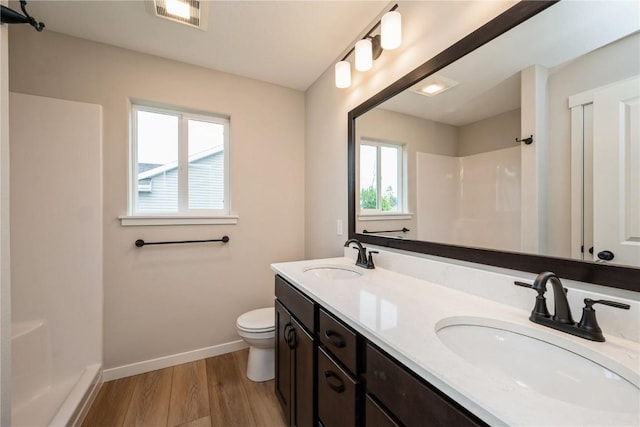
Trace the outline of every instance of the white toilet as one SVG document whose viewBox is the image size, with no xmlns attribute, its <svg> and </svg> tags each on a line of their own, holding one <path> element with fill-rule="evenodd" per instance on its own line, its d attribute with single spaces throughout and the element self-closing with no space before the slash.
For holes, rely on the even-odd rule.
<svg viewBox="0 0 640 427">
<path fill-rule="evenodd" d="M 238 317 L 237 322 L 237 329 L 240 336 L 249 346 L 249 353 L 247 367 L 247 377 L 251 380 L 257 382 L 267 381 L 274 378 L 275 362 L 274 354 L 275 340 L 275 311 L 274 307 L 253 310 L 245 313 Z"/>
</svg>

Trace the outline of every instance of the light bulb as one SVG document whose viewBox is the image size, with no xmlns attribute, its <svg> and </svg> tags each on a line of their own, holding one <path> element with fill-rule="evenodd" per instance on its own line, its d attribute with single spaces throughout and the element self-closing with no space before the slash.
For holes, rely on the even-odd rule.
<svg viewBox="0 0 640 427">
<path fill-rule="evenodd" d="M 400 13 L 396 11 L 391 11 L 382 16 L 381 23 L 381 47 L 386 50 L 391 50 L 395 49 L 401 45 L 402 38 L 401 19 Z"/>
<path fill-rule="evenodd" d="M 335 64 L 335 84 L 337 88 L 346 88 L 350 87 L 351 83 L 351 67 L 349 61 L 340 61 Z"/>
<path fill-rule="evenodd" d="M 359 71 L 367 71 L 371 69 L 373 64 L 372 51 L 372 43 L 370 39 L 363 39 L 356 42 L 355 47 L 355 68 Z"/>
</svg>

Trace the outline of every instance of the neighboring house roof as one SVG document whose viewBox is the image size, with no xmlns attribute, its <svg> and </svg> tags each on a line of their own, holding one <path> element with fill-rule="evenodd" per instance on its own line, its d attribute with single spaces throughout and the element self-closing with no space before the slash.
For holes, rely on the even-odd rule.
<svg viewBox="0 0 640 427">
<path fill-rule="evenodd" d="M 144 170 L 138 174 L 138 180 L 148 179 L 165 172 L 178 168 L 178 164 L 177 160 L 146 170 Z M 190 163 L 204 158 L 218 153 L 223 151 L 224 147 L 222 146 L 217 146 L 217 147 L 197 153 L 189 157 L 189 161 Z"/>
</svg>

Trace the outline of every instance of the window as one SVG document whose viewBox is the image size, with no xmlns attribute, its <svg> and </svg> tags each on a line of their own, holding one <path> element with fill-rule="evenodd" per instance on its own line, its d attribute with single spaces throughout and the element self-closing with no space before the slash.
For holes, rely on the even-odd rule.
<svg viewBox="0 0 640 427">
<path fill-rule="evenodd" d="M 364 139 L 360 143 L 359 159 L 360 181 L 360 206 L 361 214 L 372 215 L 398 214 L 405 212 L 404 183 L 404 149 L 403 145 L 385 142 L 380 142 Z"/>
<path fill-rule="evenodd" d="M 131 122 L 131 164 L 129 216 L 123 218 L 123 225 L 143 225 L 136 218 L 151 220 L 155 217 L 178 220 L 163 223 L 217 223 L 201 220 L 205 218 L 213 219 L 230 216 L 229 195 L 229 119 L 225 117 L 133 104 Z M 198 222 L 180 221 L 192 217 L 199 218 Z"/>
</svg>

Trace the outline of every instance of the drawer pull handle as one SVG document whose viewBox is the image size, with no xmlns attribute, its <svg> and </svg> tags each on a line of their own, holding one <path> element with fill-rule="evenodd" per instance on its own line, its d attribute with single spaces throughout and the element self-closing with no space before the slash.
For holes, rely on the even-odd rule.
<svg viewBox="0 0 640 427">
<path fill-rule="evenodd" d="M 338 348 L 343 348 L 347 345 L 344 339 L 339 333 L 332 330 L 326 330 L 325 332 L 325 336 L 329 341 L 332 345 Z"/>
<path fill-rule="evenodd" d="M 323 373 L 326 380 L 328 386 L 333 390 L 338 393 L 343 393 L 346 388 L 342 379 L 338 374 L 332 371 L 328 370 Z M 333 378 L 333 381 L 329 380 Z"/>
</svg>

